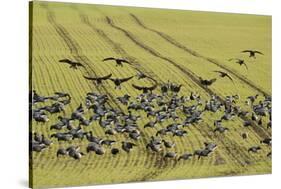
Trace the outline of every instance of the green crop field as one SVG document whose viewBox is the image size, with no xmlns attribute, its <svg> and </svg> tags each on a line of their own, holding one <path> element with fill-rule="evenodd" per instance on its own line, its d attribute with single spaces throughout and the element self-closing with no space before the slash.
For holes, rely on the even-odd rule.
<svg viewBox="0 0 281 189">
<path fill-rule="evenodd" d="M 193 92 L 199 93 L 203 101 L 209 100 L 214 93 L 221 98 L 238 94 L 240 98 L 235 104 L 246 110 L 251 108 L 245 104 L 246 97 L 259 94 L 258 100 L 263 100 L 263 95 L 271 96 L 271 16 L 266 16 L 186 11 L 82 4 L 56 3 L 35 1 L 30 4 L 30 69 L 31 79 L 30 90 L 35 90 L 40 95 L 51 96 L 56 92 L 65 92 L 71 96 L 71 103 L 65 107 L 65 113 L 48 114 L 49 121 L 44 123 L 31 120 L 30 131 L 45 135 L 54 143 L 40 152 L 31 152 L 30 171 L 30 185 L 36 188 L 65 186 L 164 180 L 237 175 L 264 174 L 271 173 L 272 159 L 266 156 L 272 148 L 259 142 L 265 138 L 271 137 L 271 128 L 266 127 L 270 115 L 262 116 L 263 124 L 254 123 L 249 127 L 243 127 L 243 121 L 251 118 L 251 114 L 242 119 L 238 117 L 222 123 L 230 130 L 226 133 L 214 133 L 214 120 L 220 119 L 224 112 L 204 112 L 203 121 L 183 128 L 188 134 L 182 138 L 168 134 L 162 137 L 177 144 L 171 149 L 164 148 L 160 153 L 150 152 L 146 147 L 151 136 L 155 135 L 158 130 L 172 123 L 172 120 L 165 121 L 154 128 L 143 128 L 144 124 L 153 119 L 143 112 L 132 111 L 134 115 L 142 116 L 137 122 L 142 137 L 136 141 L 128 138 L 127 134 L 118 133 L 112 136 L 105 135 L 104 128 L 100 127 L 97 120 L 87 127 L 83 127 L 84 132 L 92 131 L 96 136 L 117 141 L 113 146 L 121 150 L 121 141 L 131 141 L 137 145 L 130 153 L 120 150 L 120 153 L 114 156 L 110 153 L 110 147 L 105 147 L 105 154 L 86 153 L 86 148 L 89 142 L 84 138 L 83 140 L 75 139 L 67 142 L 59 141 L 49 136 L 58 131 L 50 130 L 50 126 L 58 122 L 58 115 L 69 116 L 81 103 L 84 105 L 87 92 L 95 92 L 109 95 L 108 106 L 115 108 L 127 114 L 128 112 L 126 105 L 120 104 L 115 98 L 128 94 L 134 99 L 142 92 L 133 88 L 132 84 L 143 86 L 151 86 L 153 82 L 147 78 L 139 80 L 135 77 L 122 85 L 122 90 L 116 89 L 113 82 L 106 80 L 99 86 L 83 77 L 103 76 L 112 73 L 113 78 L 123 78 L 133 76 L 140 71 L 153 78 L 159 85 L 168 82 L 183 84 L 178 96 L 188 96 Z M 192 153 L 196 150 L 204 148 L 204 142 L 212 142 L 218 145 L 216 150 L 207 157 L 193 157 L 185 161 L 177 161 L 162 158 L 166 152 L 173 151 L 180 155 L 186 152 Z M 66 148 L 71 145 L 77 145 L 84 154 L 81 159 L 77 160 L 67 156 L 56 157 L 57 150 L 62 147 Z M 101 61 L 107 57 L 120 57 L 132 62 L 121 67 L 116 67 L 114 63 Z M 70 69 L 68 65 L 59 63 L 60 59 L 66 58 L 80 62 L 86 68 Z M 256 59 L 250 58 L 248 54 L 239 52 L 246 49 L 256 49 L 262 52 Z M 216 82 L 207 88 L 199 83 L 199 77 L 206 79 L 217 78 Z M 232 61 L 227 61 L 231 58 L 240 58 L 246 61 L 248 69 Z M 215 70 L 224 71 L 232 77 L 233 82 L 226 78 L 219 78 Z M 256 145 L 262 146 L 258 153 L 249 153 L 247 149 Z M 241 133 L 248 133 L 248 139 L 241 138 Z M 152 92 L 162 94 L 159 86 Z M 88 119 L 92 112 L 87 111 L 85 115 Z M 50 105 L 52 101 L 46 101 L 43 105 Z M 64 127 L 60 132 L 68 130 Z M 36 104 L 33 108 L 41 106 Z"/>
</svg>

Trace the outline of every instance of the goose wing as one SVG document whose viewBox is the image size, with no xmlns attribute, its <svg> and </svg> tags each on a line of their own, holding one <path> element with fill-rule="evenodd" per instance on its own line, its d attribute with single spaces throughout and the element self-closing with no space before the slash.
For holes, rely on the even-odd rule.
<svg viewBox="0 0 281 189">
<path fill-rule="evenodd" d="M 248 70 L 248 65 L 247 67 L 246 63 L 243 63 L 243 66 L 244 64 L 247 70 Z"/>
<path fill-rule="evenodd" d="M 85 79 L 90 80 L 97 80 L 99 78 L 95 78 L 84 76 L 83 76 Z"/>
<path fill-rule="evenodd" d="M 108 58 L 103 59 L 103 61 L 113 60 L 117 60 L 116 59 L 112 57 L 108 57 Z"/>
<path fill-rule="evenodd" d="M 67 59 L 62 59 L 58 61 L 62 63 L 72 64 L 73 62 L 71 60 Z"/>
<path fill-rule="evenodd" d="M 241 53 L 250 53 L 254 51 L 252 50 L 245 50 L 241 51 Z"/>
<path fill-rule="evenodd" d="M 133 87 L 138 90 L 143 90 L 144 88 L 145 87 L 134 85 L 136 84 L 132 84 Z"/>
<path fill-rule="evenodd" d="M 222 74 L 223 75 L 228 75 L 224 72 L 220 71 L 213 71 L 213 72 Z"/>
<path fill-rule="evenodd" d="M 131 63 L 124 59 L 119 59 L 119 61 L 124 63 L 131 64 Z"/>
<path fill-rule="evenodd" d="M 233 80 L 231 76 L 227 74 L 226 73 L 226 77 L 228 77 L 233 83 Z"/>
<path fill-rule="evenodd" d="M 73 62 L 70 64 L 78 66 L 85 67 L 82 63 L 77 62 Z"/>
<path fill-rule="evenodd" d="M 100 79 L 105 80 L 109 79 L 112 75 L 111 73 L 105 76 L 101 77 L 100 78 Z"/>
<path fill-rule="evenodd" d="M 149 90 L 153 90 L 157 88 L 157 84 L 152 85 L 154 86 L 148 87 L 146 88 Z"/>
<path fill-rule="evenodd" d="M 264 55 L 262 52 L 258 51 L 255 51 L 253 52 L 259 54 Z"/>
<path fill-rule="evenodd" d="M 124 78 L 120 79 L 121 84 L 122 83 L 128 81 L 134 77 L 135 76 L 130 76 L 132 77 Z"/>
<path fill-rule="evenodd" d="M 208 81 L 211 83 L 213 83 L 218 79 L 214 78 Z"/>
</svg>

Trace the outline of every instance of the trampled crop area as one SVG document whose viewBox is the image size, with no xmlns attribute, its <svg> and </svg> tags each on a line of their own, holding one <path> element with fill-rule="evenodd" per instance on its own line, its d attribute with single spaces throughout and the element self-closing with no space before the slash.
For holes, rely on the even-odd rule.
<svg viewBox="0 0 281 189">
<path fill-rule="evenodd" d="M 258 174 L 271 173 L 271 17 L 267 16 L 169 10 L 95 5 L 40 2 L 33 2 L 30 10 L 32 15 L 30 71 L 31 75 L 31 91 L 35 89 L 38 102 L 31 105 L 33 113 L 38 111 L 39 119 L 32 119 L 30 128 L 32 145 L 38 147 L 31 150 L 31 182 L 34 187 L 50 187 L 70 185 L 81 185 L 179 179 L 221 176 Z M 59 117 L 68 118 L 71 122 L 58 128 Z M 248 48 L 260 51 L 253 57 L 249 57 L 249 52 L 240 53 Z M 66 149 L 72 146 L 76 148 L 71 156 L 70 150 L 58 155 L 58 149 Z M 43 135 L 51 144 L 45 145 L 42 139 L 33 139 L 35 132 L 38 137 Z M 123 141 L 135 144 L 128 151 L 124 150 Z M 119 64 L 114 60 L 103 60 L 109 57 L 119 58 L 127 61 Z M 129 78 L 119 86 L 113 78 Z M 84 78 L 97 78 L 109 75 L 100 82 Z M 52 112 L 55 102 L 62 108 L 56 112 Z M 123 102 L 117 97 L 122 97 L 127 94 L 131 97 Z M 99 98 L 103 99 L 102 95 L 106 95 L 106 102 L 98 102 Z M 148 122 L 154 122 L 155 125 L 144 127 Z M 218 72 L 228 73 L 224 78 Z M 114 155 L 112 149 L 119 149 Z M 60 96 L 57 92 L 68 94 Z M 112 141 L 111 145 L 103 141 Z M 67 59 L 72 63 L 61 61 Z"/>
</svg>

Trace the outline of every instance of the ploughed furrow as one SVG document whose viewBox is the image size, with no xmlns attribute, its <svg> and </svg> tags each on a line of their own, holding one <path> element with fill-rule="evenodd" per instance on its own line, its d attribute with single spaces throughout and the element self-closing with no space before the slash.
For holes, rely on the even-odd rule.
<svg viewBox="0 0 281 189">
<path fill-rule="evenodd" d="M 223 69 L 227 71 L 236 77 L 255 90 L 263 94 L 270 96 L 272 94 L 270 94 L 260 87 L 256 85 L 252 82 L 243 76 L 231 69 L 224 66 L 216 60 L 212 58 L 208 57 L 207 57 L 188 47 L 187 47 L 176 40 L 167 34 L 157 30 L 150 28 L 143 24 L 143 22 L 135 15 L 131 13 L 130 12 L 130 16 L 135 20 L 138 25 L 145 29 L 155 33 L 159 35 L 161 37 L 168 42 L 173 45 L 198 58 L 201 58 L 209 62 L 214 64 L 220 68 Z"/>
<path fill-rule="evenodd" d="M 92 75 L 97 76 L 95 72 L 91 67 L 89 64 L 90 64 L 90 60 L 84 55 L 80 54 L 82 53 L 78 51 L 80 50 L 78 43 L 71 38 L 66 30 L 62 26 L 55 22 L 53 13 L 49 11 L 48 14 L 48 20 L 53 26 L 65 42 L 69 48 L 69 49 L 73 55 L 78 61 L 82 61 L 87 67 L 87 68 L 91 70 L 92 74 L 86 69 L 85 69 L 88 75 Z M 105 86 L 102 85 L 100 88 L 96 88 L 96 90 L 99 90 L 104 89 L 101 91 L 99 91 L 103 94 L 107 94 L 110 98 L 111 100 L 118 109 L 122 111 L 122 109 L 118 103 L 116 101 L 110 92 L 109 93 Z M 95 84 L 94 81 L 93 84 Z"/>
<path fill-rule="evenodd" d="M 193 82 L 211 96 L 216 94 L 209 88 L 203 86 L 200 82 L 199 78 L 191 70 L 187 68 L 182 66 L 171 59 L 162 55 L 158 52 L 152 48 L 146 45 L 141 41 L 138 39 L 136 39 L 134 35 L 128 31 L 114 24 L 112 20 L 107 16 L 106 15 L 106 19 L 109 25 L 118 30 L 121 31 L 131 40 L 138 46 L 142 48 L 146 51 L 155 56 L 171 64 L 179 70 L 185 75 L 189 77 Z M 264 129 L 259 126 L 254 122 L 244 116 L 244 117 L 240 118 L 244 121 L 249 121 L 252 123 L 254 131 L 261 137 L 259 138 L 265 138 L 269 136 L 269 135 Z M 222 97 L 218 96 L 218 98 L 221 102 L 221 103 L 225 104 L 225 102 Z"/>
</svg>

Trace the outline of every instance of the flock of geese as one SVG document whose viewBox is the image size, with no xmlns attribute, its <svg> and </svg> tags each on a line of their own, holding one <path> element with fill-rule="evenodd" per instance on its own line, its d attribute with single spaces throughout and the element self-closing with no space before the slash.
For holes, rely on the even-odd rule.
<svg viewBox="0 0 281 189">
<path fill-rule="evenodd" d="M 120 153 L 129 153 L 133 150 L 140 150 L 142 147 L 138 142 L 141 138 L 146 137 L 142 131 L 148 129 L 155 130 L 154 134 L 148 138 L 145 148 L 152 153 L 158 153 L 162 155 L 164 159 L 187 160 L 194 156 L 200 157 L 208 157 L 219 146 L 213 141 L 202 141 L 202 148 L 198 149 L 193 152 L 182 152 L 180 153 L 175 150 L 176 143 L 167 139 L 167 136 L 176 137 L 188 137 L 192 134 L 186 128 L 195 126 L 204 121 L 204 115 L 207 111 L 220 116 L 220 119 L 213 120 L 213 132 L 223 136 L 226 132 L 231 132 L 232 128 L 226 126 L 229 121 L 243 117 L 249 117 L 250 121 L 245 121 L 241 126 L 241 138 L 247 141 L 249 133 L 245 131 L 250 128 L 255 121 L 261 127 L 271 128 L 271 97 L 259 95 L 249 96 L 243 103 L 248 107 L 244 111 L 238 104 L 241 100 L 239 95 L 229 96 L 225 96 L 223 103 L 216 94 L 204 101 L 200 95 L 194 92 L 186 96 L 179 95 L 182 85 L 174 83 L 168 81 L 160 86 L 160 94 L 153 92 L 158 86 L 157 82 L 152 78 L 140 72 L 136 76 L 140 80 L 146 78 L 150 79 L 156 83 L 149 87 L 132 84 L 133 89 L 141 91 L 141 94 L 134 98 L 127 94 L 120 96 L 115 99 L 126 111 L 124 112 L 119 109 L 111 107 L 108 102 L 109 100 L 108 95 L 91 92 L 87 93 L 83 102 L 73 111 L 67 116 L 65 109 L 71 102 L 71 95 L 64 92 L 56 92 L 51 96 L 46 96 L 39 94 L 36 90 L 30 91 L 30 121 L 34 120 L 40 124 L 37 126 L 48 127 L 51 133 L 49 136 L 36 132 L 30 133 L 30 151 L 39 153 L 50 147 L 53 143 L 57 141 L 61 147 L 57 151 L 56 155 L 59 159 L 62 156 L 68 156 L 74 159 L 78 160 L 89 153 L 94 153 L 98 155 L 103 155 L 109 151 L 114 157 Z M 127 78 L 112 78 L 112 73 L 101 77 L 92 77 L 84 76 L 85 79 L 93 81 L 100 86 L 104 80 L 109 80 L 115 84 L 115 89 L 121 89 L 121 84 L 135 77 L 135 75 Z M 267 156 L 271 156 L 271 138 L 264 138 L 260 143 L 268 146 L 267 148 L 257 144 L 249 146 L 248 153 L 257 153 L 260 151 L 265 151 Z M 63 59 L 58 62 L 69 64 L 71 69 L 76 69 L 85 65 L 67 59 Z M 102 61 L 114 61 L 117 66 L 123 67 L 123 63 L 132 64 L 124 59 L 109 57 Z M 199 78 L 201 84 L 207 87 L 216 81 L 216 78 L 209 80 Z M 86 148 L 82 149 L 82 145 L 69 145 L 74 140 L 78 140 L 74 143 L 87 140 L 88 144 Z M 229 74 L 221 71 L 213 71 L 223 78 L 227 78 L 234 82 Z M 104 136 L 98 136 L 93 129 L 97 126 L 100 126 L 104 131 Z M 246 50 L 242 53 L 249 53 L 251 58 L 256 58 L 255 54 L 263 54 L 258 51 Z M 115 141 L 113 135 L 123 135 L 126 139 L 122 141 Z M 57 122 L 53 124 L 49 124 L 49 116 L 57 116 Z M 236 59 L 240 65 L 245 64 L 244 60 Z M 146 124 L 141 123 L 144 119 L 149 120 Z M 86 128 L 92 128 L 91 131 L 86 131 Z"/>
</svg>

